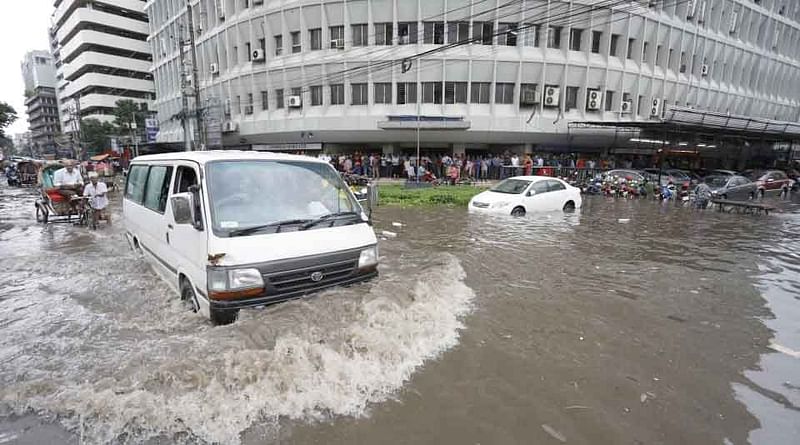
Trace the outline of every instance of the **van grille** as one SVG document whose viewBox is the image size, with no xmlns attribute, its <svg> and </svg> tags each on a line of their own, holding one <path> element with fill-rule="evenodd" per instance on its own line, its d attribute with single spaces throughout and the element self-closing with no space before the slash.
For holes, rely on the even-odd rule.
<svg viewBox="0 0 800 445">
<path fill-rule="evenodd" d="M 344 261 L 323 264 L 316 266 L 279 272 L 271 274 L 264 275 L 265 282 L 269 288 L 280 293 L 301 291 L 324 287 L 346 280 L 354 274 L 357 268 L 357 260 L 348 260 Z"/>
</svg>

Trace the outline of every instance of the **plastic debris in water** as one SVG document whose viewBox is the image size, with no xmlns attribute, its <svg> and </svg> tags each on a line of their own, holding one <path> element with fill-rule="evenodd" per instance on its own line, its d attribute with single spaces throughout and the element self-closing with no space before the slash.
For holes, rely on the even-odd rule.
<svg viewBox="0 0 800 445">
<path fill-rule="evenodd" d="M 403 225 L 402 223 L 398 222 L 392 222 L 392 226 L 397 227 L 402 227 Z"/>
<path fill-rule="evenodd" d="M 566 443 L 566 437 L 558 431 L 546 424 L 542 424 L 541 426 L 544 431 L 557 440 L 563 443 Z"/>
<path fill-rule="evenodd" d="M 382 230 L 382 235 L 388 238 L 393 238 L 397 237 L 397 233 L 389 231 L 384 230 L 383 232 Z"/>
<path fill-rule="evenodd" d="M 620 218 L 619 220 L 618 218 L 618 223 L 629 223 L 630 221 L 630 219 L 626 218 Z"/>
</svg>

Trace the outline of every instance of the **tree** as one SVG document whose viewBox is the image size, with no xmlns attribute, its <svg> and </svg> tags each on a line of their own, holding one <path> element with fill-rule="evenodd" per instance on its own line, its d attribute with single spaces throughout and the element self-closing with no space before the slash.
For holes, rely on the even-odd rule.
<svg viewBox="0 0 800 445">
<path fill-rule="evenodd" d="M 113 112 L 115 119 L 114 123 L 118 129 L 120 134 L 128 134 L 130 130 L 129 126 L 135 116 L 135 121 L 137 125 L 137 130 L 141 132 L 145 125 L 146 111 L 141 110 L 139 103 L 132 100 L 125 99 L 123 100 L 119 100 L 115 103 L 116 107 Z"/>
<path fill-rule="evenodd" d="M 90 118 L 82 120 L 81 125 L 82 139 L 88 155 L 91 156 L 109 149 L 110 145 L 109 138 L 116 133 L 116 128 L 113 124 L 106 122 L 102 122 L 96 119 Z"/>
<path fill-rule="evenodd" d="M 0 137 L 5 137 L 5 129 L 14 122 L 17 118 L 17 112 L 11 106 L 4 102 L 0 101 Z"/>
</svg>

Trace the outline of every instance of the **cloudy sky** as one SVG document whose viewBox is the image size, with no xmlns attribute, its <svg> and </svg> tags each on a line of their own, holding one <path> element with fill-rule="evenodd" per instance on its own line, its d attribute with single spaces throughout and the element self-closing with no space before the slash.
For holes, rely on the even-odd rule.
<svg viewBox="0 0 800 445">
<path fill-rule="evenodd" d="M 5 131 L 10 135 L 27 131 L 26 116 L 24 112 L 24 85 L 21 73 L 20 64 L 26 51 L 37 49 L 46 51 L 48 47 L 47 29 L 50 22 L 50 16 L 54 9 L 52 0 L 0 0 L 0 81 L 0 100 L 9 103 L 17 111 L 19 119 Z"/>
</svg>

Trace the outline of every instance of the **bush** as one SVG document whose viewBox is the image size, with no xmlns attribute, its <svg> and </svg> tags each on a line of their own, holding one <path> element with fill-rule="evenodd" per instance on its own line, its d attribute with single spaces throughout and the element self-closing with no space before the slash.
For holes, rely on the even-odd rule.
<svg viewBox="0 0 800 445">
<path fill-rule="evenodd" d="M 439 205 L 451 206 L 466 207 L 472 197 L 484 190 L 486 188 L 471 186 L 444 186 L 414 189 L 407 189 L 400 185 L 379 185 L 379 204 L 384 205 L 417 206 L 441 206 Z"/>
</svg>

